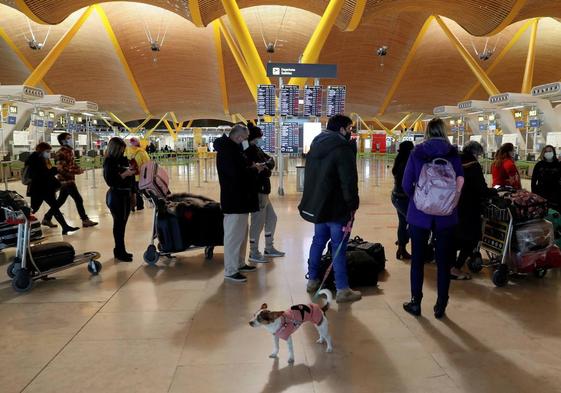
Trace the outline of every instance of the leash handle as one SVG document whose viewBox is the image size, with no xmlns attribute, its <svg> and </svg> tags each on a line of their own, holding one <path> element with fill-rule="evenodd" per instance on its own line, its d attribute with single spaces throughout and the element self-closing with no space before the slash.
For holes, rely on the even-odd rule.
<svg viewBox="0 0 561 393">
<path fill-rule="evenodd" d="M 333 262 L 340 253 L 342 248 L 342 244 L 350 238 L 350 236 L 354 222 L 355 216 L 355 211 L 351 211 L 351 217 L 347 224 L 342 228 L 342 232 L 345 234 L 342 240 L 339 244 L 335 252 L 332 257 L 332 260 L 328 268 L 325 273 L 322 281 L 316 292 L 313 297 L 313 299 L 317 298 L 319 293 L 326 281 L 333 267 Z"/>
</svg>

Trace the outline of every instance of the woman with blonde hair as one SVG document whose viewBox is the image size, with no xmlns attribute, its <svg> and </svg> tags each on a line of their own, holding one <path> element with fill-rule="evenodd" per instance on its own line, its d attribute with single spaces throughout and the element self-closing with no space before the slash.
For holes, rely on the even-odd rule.
<svg viewBox="0 0 561 393">
<path fill-rule="evenodd" d="M 115 259 L 125 262 L 132 262 L 134 256 L 126 251 L 125 242 L 125 231 L 127 222 L 131 209 L 131 200 L 134 184 L 134 178 L 135 172 L 129 166 L 129 161 L 124 155 L 126 147 L 126 143 L 121 138 L 113 137 L 109 142 L 106 151 L 103 167 L 103 172 L 104 178 L 109 188 L 106 197 L 106 202 L 113 218 L 113 234 L 115 243 L 114 254 Z"/>
</svg>

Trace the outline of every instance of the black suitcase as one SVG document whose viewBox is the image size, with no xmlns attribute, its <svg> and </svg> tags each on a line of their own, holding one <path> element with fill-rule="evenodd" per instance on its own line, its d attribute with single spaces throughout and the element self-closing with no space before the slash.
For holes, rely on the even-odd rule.
<svg viewBox="0 0 561 393">
<path fill-rule="evenodd" d="M 355 236 L 353 239 L 348 242 L 347 249 L 348 252 L 357 250 L 364 251 L 374 259 L 375 263 L 378 267 L 379 271 L 378 272 L 385 270 L 385 266 L 386 260 L 384 247 L 379 243 L 373 243 L 365 241 L 359 236 Z"/>
<path fill-rule="evenodd" d="M 72 245 L 66 242 L 52 242 L 54 243 L 49 243 L 38 245 L 31 247 L 31 253 L 34 263 L 40 271 L 44 271 L 68 265 L 74 261 L 75 251 Z M 29 271 L 35 271 L 33 264 L 29 263 Z"/>
<path fill-rule="evenodd" d="M 167 253 L 172 253 L 185 251 L 190 246 L 184 241 L 184 237 L 181 230 L 180 219 L 175 215 L 164 212 L 159 215 L 158 214 L 157 225 L 158 238 L 160 251 Z"/>
<path fill-rule="evenodd" d="M 24 197 L 15 191 L 5 190 L 0 190 L 0 207 L 6 207 L 16 211 L 22 210 L 26 215 L 30 215 L 30 209 Z M 4 221 L 6 220 L 4 209 L 0 209 L 0 221 Z"/>
<path fill-rule="evenodd" d="M 18 225 L 14 224 L 0 223 L 0 250 L 10 247 L 15 247 L 17 242 Z M 30 241 L 33 242 L 42 239 L 43 235 L 41 225 L 38 220 L 31 221 L 30 230 Z"/>
</svg>

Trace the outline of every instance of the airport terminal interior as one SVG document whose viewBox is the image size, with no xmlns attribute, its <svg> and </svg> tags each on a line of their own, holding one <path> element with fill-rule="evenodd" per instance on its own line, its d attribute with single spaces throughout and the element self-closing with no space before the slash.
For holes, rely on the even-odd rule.
<svg viewBox="0 0 561 393">
<path fill-rule="evenodd" d="M 452 280 L 445 317 L 435 319 L 432 308 L 437 300 L 437 264 L 426 260 L 422 316 L 413 316 L 403 308 L 411 298 L 411 260 L 398 251 L 398 215 L 392 201 L 395 180 L 392 171 L 401 143 L 428 144 L 426 129 L 433 118 L 444 120 L 447 141 L 466 157 L 465 144 L 480 145 L 479 164 L 488 188 L 494 184 L 494 166 L 504 145 L 510 143 L 522 190 L 535 191 L 537 167 L 549 160 L 544 152 L 561 148 L 561 2 L 557 0 L 307 0 L 139 0 L 135 1 L 49 0 L 0 0 L 0 393 L 17 392 L 175 392 L 291 392 L 538 393 L 561 392 L 561 238 L 560 203 L 532 194 L 533 207 L 520 208 L 511 191 L 481 201 L 481 240 L 463 268 L 464 279 Z M 342 113 L 352 121 L 349 145 L 356 147 L 359 204 L 350 235 L 383 246 L 386 265 L 364 286 L 350 286 L 363 294 L 356 302 L 337 302 L 335 289 L 326 314 L 334 351 L 327 352 L 311 322 L 293 334 L 294 360 L 290 362 L 287 342 L 281 340 L 278 358 L 269 357 L 275 341 L 268 330 L 248 324 L 265 302 L 275 312 L 326 299 L 307 292 L 308 261 L 315 227 L 298 208 L 311 179 L 306 177 L 318 134 L 323 135 L 329 119 Z M 221 202 L 222 150 L 216 140 L 229 133 L 234 124 L 253 122 L 262 130 L 260 148 L 275 160 L 269 198 L 278 218 L 273 245 L 286 255 L 251 262 L 248 245 L 244 261 L 257 269 L 244 273 L 248 282 L 235 282 L 225 277 L 225 251 L 221 243 L 187 246 L 167 252 L 174 194 L 189 193 Z M 129 148 L 147 152 L 155 178 L 167 172 L 170 195 L 157 195 L 162 185 L 155 180 L 141 192 L 145 207 L 131 211 L 124 237 L 133 262 L 117 258 L 108 196 L 117 191 L 104 180 L 104 165 L 111 160 L 111 138 L 122 138 Z M 48 224 L 46 203 L 32 213 L 28 192 L 37 182 L 28 166 L 34 151 L 52 151 L 41 161 L 62 180 L 59 150 L 66 134 L 79 172 L 74 179 L 89 219 L 85 220 L 72 197 L 59 207 L 65 220 L 77 230 L 66 233 Z M 61 263 L 57 251 L 73 249 L 69 262 Z M 206 230 L 207 221 L 178 235 Z M 561 182 L 551 198 L 561 197 Z M 261 234 L 260 251 L 264 253 L 265 237 Z M 139 169 L 140 185 L 147 172 Z"/>
</svg>

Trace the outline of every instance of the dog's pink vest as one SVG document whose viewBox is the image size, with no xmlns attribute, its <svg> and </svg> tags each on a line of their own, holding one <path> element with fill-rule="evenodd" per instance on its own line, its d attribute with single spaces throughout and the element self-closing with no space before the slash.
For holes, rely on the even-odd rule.
<svg viewBox="0 0 561 393">
<path fill-rule="evenodd" d="M 307 305 L 301 304 L 292 306 L 291 309 L 285 311 L 281 317 L 281 327 L 274 335 L 286 341 L 290 336 L 293 333 L 305 322 L 311 322 L 318 325 L 323 321 L 323 313 L 320 307 L 315 304 L 309 304 Z"/>
</svg>

